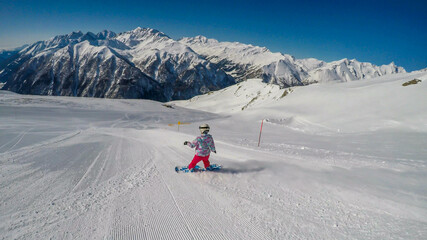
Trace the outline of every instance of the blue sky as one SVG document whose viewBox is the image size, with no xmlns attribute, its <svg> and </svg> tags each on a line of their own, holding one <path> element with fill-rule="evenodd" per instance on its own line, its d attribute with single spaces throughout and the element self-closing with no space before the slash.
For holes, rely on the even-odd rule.
<svg viewBox="0 0 427 240">
<path fill-rule="evenodd" d="M 175 39 L 191 36 L 202 35 L 222 41 L 235 41 L 268 47 L 271 51 L 291 54 L 298 58 L 312 57 L 327 61 L 331 61 L 346 58 L 370 62 L 378 65 L 387 64 L 392 61 L 410 71 L 427 67 L 427 1 L 377 1 L 373 0 L 339 1 L 234 1 L 230 0 L 200 1 L 129 1 L 125 0 L 115 1 L 80 0 L 70 1 L 38 1 L 0 0 L 0 48 L 11 48 L 77 30 L 98 32 L 104 29 L 120 32 L 131 30 L 139 26 L 158 29 Z"/>
</svg>

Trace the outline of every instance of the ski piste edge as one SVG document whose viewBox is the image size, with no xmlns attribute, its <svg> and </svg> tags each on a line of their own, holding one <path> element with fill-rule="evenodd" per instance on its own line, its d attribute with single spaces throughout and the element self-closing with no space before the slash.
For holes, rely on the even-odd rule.
<svg viewBox="0 0 427 240">
<path fill-rule="evenodd" d="M 208 169 L 206 169 L 202 167 L 196 165 L 192 170 L 188 169 L 188 166 L 177 166 L 176 165 L 175 170 L 177 173 L 182 172 L 186 173 L 197 172 L 208 172 L 213 171 L 211 172 L 220 171 L 222 167 L 223 166 L 215 164 L 211 164 Z"/>
</svg>

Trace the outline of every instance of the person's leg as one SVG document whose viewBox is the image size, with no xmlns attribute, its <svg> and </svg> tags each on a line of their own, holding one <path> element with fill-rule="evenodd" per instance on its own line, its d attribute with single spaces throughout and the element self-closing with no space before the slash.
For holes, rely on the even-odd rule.
<svg viewBox="0 0 427 240">
<path fill-rule="evenodd" d="M 188 167 L 190 170 L 194 168 L 197 164 L 199 162 L 202 160 L 202 157 L 195 155 L 192 161 L 189 165 Z"/>
<path fill-rule="evenodd" d="M 204 165 L 205 168 L 208 168 L 210 165 L 209 159 L 210 155 L 209 155 L 207 156 L 206 156 L 202 158 Z"/>
</svg>

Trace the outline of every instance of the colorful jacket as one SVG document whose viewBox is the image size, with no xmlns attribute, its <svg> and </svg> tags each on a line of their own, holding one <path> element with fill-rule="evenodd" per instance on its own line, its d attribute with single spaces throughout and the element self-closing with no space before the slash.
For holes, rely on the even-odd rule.
<svg viewBox="0 0 427 240">
<path fill-rule="evenodd" d="M 196 154 L 198 156 L 209 156 L 211 151 L 216 151 L 214 141 L 211 135 L 209 134 L 201 134 L 203 135 L 199 136 L 194 140 L 188 144 L 189 147 L 194 148 L 195 148 Z"/>
</svg>

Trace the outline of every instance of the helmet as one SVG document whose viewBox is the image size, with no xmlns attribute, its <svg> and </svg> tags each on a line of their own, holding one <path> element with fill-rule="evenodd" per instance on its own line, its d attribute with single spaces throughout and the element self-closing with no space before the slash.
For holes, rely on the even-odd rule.
<svg viewBox="0 0 427 240">
<path fill-rule="evenodd" d="M 206 133 L 209 132 L 210 128 L 208 124 L 203 124 L 199 126 L 199 129 L 202 134 L 206 132 Z"/>
</svg>

